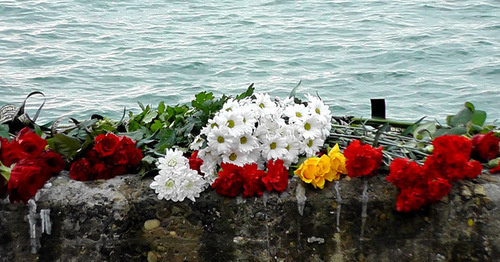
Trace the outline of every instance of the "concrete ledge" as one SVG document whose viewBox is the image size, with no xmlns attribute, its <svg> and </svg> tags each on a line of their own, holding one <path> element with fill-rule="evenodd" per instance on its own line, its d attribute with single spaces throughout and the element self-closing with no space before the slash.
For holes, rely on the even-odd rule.
<svg viewBox="0 0 500 262">
<path fill-rule="evenodd" d="M 384 175 L 369 178 L 368 215 L 364 229 L 364 237 L 361 239 L 361 194 L 364 183 L 359 179 L 342 179 L 340 183 L 343 201 L 340 216 L 340 233 L 336 228 L 338 204 L 333 183 L 327 184 L 323 190 L 316 190 L 305 184 L 307 198 L 303 215 L 299 215 L 295 193 L 298 181 L 295 177 L 290 182 L 288 190 L 282 194 L 272 193 L 267 197 L 244 199 L 240 198 L 232 199 L 219 196 L 211 189 L 206 190 L 194 204 L 189 200 L 179 203 L 158 200 L 153 190 L 149 189 L 150 179 L 141 179 L 132 174 L 105 181 L 82 182 L 70 180 L 65 173 L 51 180 L 52 186 L 41 190 L 37 209 L 50 209 L 52 228 L 50 235 L 43 234 L 40 240 L 41 246 L 37 254 L 31 254 L 29 230 L 29 224 L 25 219 L 29 207 L 18 204 L 0 203 L 0 261 L 494 261 L 500 257 L 500 185 L 498 178 L 485 174 L 475 180 L 455 182 L 450 194 L 439 202 L 412 213 L 398 213 L 395 208 L 397 189 L 384 180 Z"/>
</svg>

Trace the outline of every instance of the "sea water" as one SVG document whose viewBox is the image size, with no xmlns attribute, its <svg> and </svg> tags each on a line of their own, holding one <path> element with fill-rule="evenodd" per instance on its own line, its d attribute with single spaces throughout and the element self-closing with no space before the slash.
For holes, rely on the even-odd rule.
<svg viewBox="0 0 500 262">
<path fill-rule="evenodd" d="M 140 111 L 136 101 L 154 105 L 163 100 L 168 104 L 187 103 L 200 91 L 209 91 L 218 96 L 222 94 L 235 95 L 245 90 L 251 83 L 255 83 L 256 91 L 284 97 L 301 81 L 297 94 L 300 98 L 307 93 L 317 94 L 331 106 L 334 115 L 370 116 L 370 98 L 386 98 L 388 118 L 414 120 L 424 116 L 443 122 L 446 115 L 457 113 L 466 101 L 474 103 L 476 108 L 487 111 L 489 122 L 500 117 L 500 0 L 390 0 L 184 0 L 49 0 L 0 0 L 0 106 L 7 103 L 20 104 L 27 94 L 35 90 L 45 93 L 47 101 L 41 114 L 42 122 L 64 115 L 84 119 L 95 113 L 115 118 L 121 117 L 124 107 L 135 112 Z M 41 101 L 35 98 L 30 103 L 31 115 Z"/>
</svg>

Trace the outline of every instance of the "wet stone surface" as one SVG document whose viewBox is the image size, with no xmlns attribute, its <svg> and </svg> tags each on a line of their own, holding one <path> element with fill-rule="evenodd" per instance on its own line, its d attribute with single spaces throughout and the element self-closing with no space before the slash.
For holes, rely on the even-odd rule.
<svg viewBox="0 0 500 262">
<path fill-rule="evenodd" d="M 394 209 L 398 191 L 380 175 L 368 179 L 368 216 L 363 230 L 361 219 L 361 195 L 364 182 L 360 179 L 344 179 L 339 182 L 343 203 L 339 203 L 333 183 L 327 184 L 323 190 L 315 190 L 311 185 L 304 185 L 306 200 L 302 217 L 299 213 L 296 196 L 297 179 L 292 179 L 286 192 L 257 198 L 224 198 L 208 188 L 195 203 L 188 200 L 178 203 L 158 199 L 149 186 L 151 179 L 140 179 L 132 174 L 105 181 L 81 182 L 70 180 L 65 173 L 51 180 L 51 186 L 41 190 L 37 209 L 49 209 L 52 226 L 51 235 L 43 234 L 40 239 L 41 247 L 36 255 L 31 253 L 27 206 L 0 202 L 0 261 L 243 261 L 495 261 L 500 255 L 500 178 L 485 174 L 474 180 L 454 183 L 451 193 L 440 201 L 412 213 L 399 213 Z M 337 232 L 337 212 L 340 204 L 339 230 Z"/>
</svg>

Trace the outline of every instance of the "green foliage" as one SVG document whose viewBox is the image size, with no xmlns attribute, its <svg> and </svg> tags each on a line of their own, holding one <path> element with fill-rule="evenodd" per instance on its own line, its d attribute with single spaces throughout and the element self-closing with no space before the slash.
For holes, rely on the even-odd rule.
<svg viewBox="0 0 500 262">
<path fill-rule="evenodd" d="M 461 110 L 457 114 L 448 116 L 446 119 L 446 126 L 439 125 L 434 122 L 425 122 L 416 126 L 412 126 L 413 130 L 412 131 L 415 138 L 417 139 L 430 141 L 436 137 L 444 135 L 464 135 L 471 136 L 480 133 L 486 133 L 493 130 L 495 126 L 485 125 L 487 115 L 485 111 L 475 109 L 474 105 L 470 102 L 466 102 Z"/>
<path fill-rule="evenodd" d="M 139 142 L 138 147 L 142 148 L 145 156 L 143 160 L 143 169 L 139 172 L 142 176 L 154 168 L 153 160 L 164 153 L 166 149 L 172 147 L 187 148 L 196 136 L 200 134 L 201 130 L 208 122 L 223 106 L 229 97 L 224 95 L 220 98 L 215 98 L 212 92 L 203 91 L 197 94 L 189 105 L 184 105 L 166 106 L 162 100 L 155 109 L 149 105 L 138 104 L 142 111 L 137 114 L 129 112 L 129 118 L 126 135 Z M 236 99 L 241 99 L 252 96 L 254 89 L 252 83 L 246 91 L 236 97 Z"/>
</svg>

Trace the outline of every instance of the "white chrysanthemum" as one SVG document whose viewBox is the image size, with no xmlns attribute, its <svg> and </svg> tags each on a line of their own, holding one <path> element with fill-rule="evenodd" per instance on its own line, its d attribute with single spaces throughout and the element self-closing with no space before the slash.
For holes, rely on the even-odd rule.
<svg viewBox="0 0 500 262">
<path fill-rule="evenodd" d="M 243 133 L 239 138 L 235 139 L 235 148 L 244 153 L 250 152 L 259 147 L 259 142 L 256 137 L 255 137 L 250 133 Z"/>
<path fill-rule="evenodd" d="M 195 198 L 199 197 L 201 192 L 205 190 L 207 184 L 204 178 L 198 174 L 198 172 L 187 167 L 185 167 L 177 172 L 177 178 L 181 180 L 178 182 L 179 187 L 179 191 L 177 193 L 178 200 L 182 202 L 185 198 L 189 198 L 191 201 L 195 202 Z"/>
<path fill-rule="evenodd" d="M 316 154 L 324 144 L 324 140 L 320 138 L 317 138 L 313 139 L 306 139 L 304 140 L 302 145 L 301 146 L 303 149 L 307 157 L 310 157 Z"/>
<path fill-rule="evenodd" d="M 307 108 L 311 111 L 312 114 L 317 116 L 319 121 L 324 124 L 330 123 L 331 121 L 331 112 L 328 106 L 324 104 L 324 102 L 319 98 L 308 94 L 306 96 L 308 100 L 308 104 Z"/>
<path fill-rule="evenodd" d="M 254 136 L 255 136 L 262 142 L 264 142 L 267 138 L 267 136 L 275 136 L 281 134 L 282 128 L 286 125 L 285 121 L 281 118 L 274 119 L 272 118 L 265 117 L 261 117 L 259 121 L 258 125 L 254 132 Z"/>
<path fill-rule="evenodd" d="M 319 120 L 314 116 L 307 116 L 302 122 L 298 122 L 297 125 L 299 129 L 299 131 L 305 139 L 314 139 L 322 136 L 322 127 L 323 127 Z"/>
<path fill-rule="evenodd" d="M 282 158 L 287 154 L 287 150 L 286 148 L 287 144 L 286 142 L 286 138 L 281 136 L 268 136 L 266 140 L 261 142 L 263 142 L 263 143 L 261 147 L 263 157 L 268 160 L 273 159 L 278 159 Z"/>
<path fill-rule="evenodd" d="M 306 117 L 310 115 L 310 113 L 308 109 L 302 104 L 295 104 L 285 108 L 284 113 L 284 115 L 288 117 L 289 119 L 289 123 L 295 123 L 303 121 Z"/>
<path fill-rule="evenodd" d="M 213 128 L 210 133 L 209 132 L 207 139 L 209 148 L 210 147 L 211 152 L 215 152 L 218 154 L 222 154 L 229 151 L 233 143 L 233 139 L 229 132 L 226 128 Z"/>
<path fill-rule="evenodd" d="M 167 149 L 164 157 L 158 159 L 158 166 L 160 170 L 174 170 L 179 168 L 188 164 L 188 159 L 183 156 L 183 152 L 177 149 Z"/>
<path fill-rule="evenodd" d="M 215 180 L 217 176 L 217 165 L 219 165 L 222 160 L 222 159 L 219 155 L 215 155 L 210 152 L 208 146 L 207 148 L 199 150 L 198 155 L 199 158 L 203 160 L 203 163 L 200 168 L 201 172 L 202 172 L 207 183 L 211 185 Z"/>
<path fill-rule="evenodd" d="M 226 127 L 228 132 L 231 136 L 236 137 L 246 132 L 251 132 L 252 128 L 244 123 L 243 120 L 244 119 L 242 115 L 238 112 L 228 111 L 229 112 L 224 111 L 220 111 L 214 118 L 217 123 L 218 123 L 219 127 Z"/>
<path fill-rule="evenodd" d="M 238 100 L 234 99 L 230 99 L 225 102 L 221 111 L 225 111 L 227 112 L 231 111 L 233 112 L 237 112 L 239 107 L 241 106 Z"/>
<path fill-rule="evenodd" d="M 258 117 L 260 117 L 260 115 L 257 115 L 258 110 L 257 109 L 255 104 L 249 104 L 241 107 L 239 113 L 242 115 L 244 124 L 253 129 L 255 128 L 255 124 L 258 120 Z"/>
<path fill-rule="evenodd" d="M 205 141 L 204 138 L 199 135 L 195 137 L 193 141 L 189 146 L 190 149 L 193 150 L 197 150 L 201 149 L 201 147 Z"/>
<path fill-rule="evenodd" d="M 182 201 L 186 198 L 188 198 L 194 202 L 196 197 L 199 197 L 200 193 L 206 188 L 206 183 L 202 176 L 198 175 L 196 171 L 191 169 L 186 166 L 183 166 L 176 170 L 161 170 L 160 174 L 154 177 L 154 181 L 150 184 L 150 188 L 154 189 L 157 194 L 159 199 L 171 200 L 175 202 Z"/>
<path fill-rule="evenodd" d="M 255 96 L 256 98 L 254 102 L 257 106 L 257 108 L 260 112 L 261 115 L 265 115 L 274 114 L 278 111 L 278 107 L 276 103 L 272 101 L 268 93 L 264 94 L 257 93 Z"/>
<path fill-rule="evenodd" d="M 292 164 L 298 162 L 300 151 L 301 153 L 301 143 L 299 139 L 295 136 L 286 136 L 286 145 L 285 147 L 287 150 L 286 154 L 284 155 L 282 160 L 284 161 L 285 166 L 289 167 Z"/>
<path fill-rule="evenodd" d="M 200 133 L 205 135 L 208 136 L 211 132 L 213 128 L 218 128 L 219 126 L 215 121 L 214 119 L 209 119 L 207 125 L 201 129 Z"/>
<path fill-rule="evenodd" d="M 244 165 L 249 163 L 249 161 L 246 153 L 244 153 L 238 150 L 239 149 L 232 148 L 231 150 L 226 153 L 222 155 L 222 162 L 226 163 L 230 163 L 239 166 L 244 166 Z"/>
</svg>

